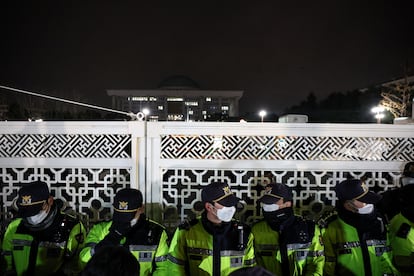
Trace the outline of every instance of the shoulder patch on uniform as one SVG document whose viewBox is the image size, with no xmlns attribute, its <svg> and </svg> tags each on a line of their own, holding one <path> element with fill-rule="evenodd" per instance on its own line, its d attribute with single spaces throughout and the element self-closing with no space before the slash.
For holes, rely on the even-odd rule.
<svg viewBox="0 0 414 276">
<path fill-rule="evenodd" d="M 62 226 L 66 226 L 66 227 L 71 229 L 77 224 L 81 221 L 80 220 L 74 216 L 69 214 L 64 213 L 63 218 L 61 225 Z"/>
<path fill-rule="evenodd" d="M 178 227 L 180 230 L 187 230 L 189 229 L 193 226 L 198 223 L 198 219 L 196 218 L 194 218 L 189 220 L 187 219 L 181 223 Z"/>
<path fill-rule="evenodd" d="M 67 213 L 64 213 L 65 218 L 72 221 L 77 221 L 79 220 L 75 215 Z"/>
<path fill-rule="evenodd" d="M 338 217 L 338 215 L 336 211 L 331 211 L 322 215 L 317 222 L 318 226 L 321 228 L 325 228 L 333 221 Z"/>
</svg>

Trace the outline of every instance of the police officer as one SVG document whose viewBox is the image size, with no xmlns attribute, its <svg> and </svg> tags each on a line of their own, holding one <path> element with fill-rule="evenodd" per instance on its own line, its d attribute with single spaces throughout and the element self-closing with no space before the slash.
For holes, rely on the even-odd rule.
<svg viewBox="0 0 414 276">
<path fill-rule="evenodd" d="M 228 275 L 232 272 L 243 267 L 254 266 L 255 262 L 253 243 L 253 237 L 248 227 L 232 219 L 235 213 L 237 204 L 239 200 L 231 190 L 227 183 L 219 182 L 213 182 L 202 189 L 201 196 L 204 207 L 204 211 L 201 216 L 193 220 L 188 223 L 184 223 L 176 230 L 170 246 L 169 257 L 171 275 L 211 275 L 215 276 Z"/>
<path fill-rule="evenodd" d="M 78 259 L 78 251 L 82 248 L 85 234 L 85 229 L 80 221 L 73 217 L 60 211 L 54 202 L 53 198 L 50 194 L 47 184 L 41 181 L 37 181 L 32 183 L 22 186 L 18 193 L 17 204 L 19 218 L 14 219 L 8 226 L 3 240 L 2 251 L 7 263 L 7 273 L 15 273 L 18 275 L 61 275 L 75 273 L 79 272 Z"/>
<path fill-rule="evenodd" d="M 323 275 L 324 256 L 323 247 L 321 243 L 321 233 L 319 228 L 313 221 L 305 219 L 294 214 L 292 202 L 293 196 L 291 189 L 287 185 L 279 183 L 271 183 L 266 186 L 264 195 L 258 201 L 261 205 L 264 219 L 254 224 L 252 228 L 252 232 L 254 236 L 254 241 L 257 263 L 273 273 L 277 275 Z"/>
<path fill-rule="evenodd" d="M 158 275 L 164 273 L 167 267 L 168 239 L 165 228 L 156 222 L 149 219 L 145 216 L 144 211 L 143 197 L 141 192 L 136 189 L 126 188 L 118 191 L 115 196 L 113 204 L 114 211 L 112 221 L 107 221 L 95 224 L 88 234 L 85 242 L 85 246 L 80 254 L 81 263 L 85 264 L 90 260 L 92 256 L 102 248 L 106 246 L 124 246 L 134 255 L 139 262 L 140 266 L 140 275 Z"/>
<path fill-rule="evenodd" d="M 387 190 L 381 193 L 382 198 L 376 205 L 382 214 L 385 216 L 387 223 L 389 223 L 393 217 L 401 211 L 400 200 L 400 191 L 401 187 L 404 187 L 411 184 L 414 184 L 414 162 L 407 162 L 404 167 L 400 181 L 400 187 L 392 189 Z"/>
<path fill-rule="evenodd" d="M 397 268 L 401 273 L 401 275 L 414 275 L 414 185 L 412 184 L 407 185 L 401 188 L 400 190 L 401 212 L 395 216 L 391 221 L 389 227 L 391 245 L 393 250 L 393 256 L 394 262 Z"/>
<path fill-rule="evenodd" d="M 336 207 L 338 215 L 329 221 L 323 234 L 323 239 L 325 250 L 325 256 L 324 275 L 399 275 L 392 263 L 392 254 L 387 236 L 387 230 L 382 217 L 376 210 L 375 205 L 380 199 L 379 195 L 370 191 L 366 185 L 360 180 L 356 179 L 348 179 L 337 184 L 336 189 L 336 193 L 338 200 Z"/>
</svg>

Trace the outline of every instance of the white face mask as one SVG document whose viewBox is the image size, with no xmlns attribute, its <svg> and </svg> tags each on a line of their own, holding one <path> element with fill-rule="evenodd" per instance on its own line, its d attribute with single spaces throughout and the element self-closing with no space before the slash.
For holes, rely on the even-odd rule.
<svg viewBox="0 0 414 276">
<path fill-rule="evenodd" d="M 33 216 L 29 217 L 27 217 L 27 222 L 32 225 L 36 225 L 40 223 L 46 218 L 48 214 L 45 210 L 41 210 L 39 213 Z"/>
<path fill-rule="evenodd" d="M 358 213 L 361 214 L 368 214 L 372 213 L 374 209 L 374 205 L 372 204 L 366 204 L 364 207 L 360 208 L 358 208 Z"/>
<path fill-rule="evenodd" d="M 230 222 L 233 217 L 233 216 L 235 213 L 236 209 L 234 206 L 230 207 L 223 207 L 222 209 L 218 209 L 213 206 L 217 211 L 216 214 L 218 219 L 225 222 Z"/>
<path fill-rule="evenodd" d="M 279 210 L 280 206 L 277 204 L 262 204 L 263 211 L 267 212 L 271 212 Z"/>
<path fill-rule="evenodd" d="M 139 219 L 135 218 L 131 220 L 130 223 L 131 227 L 135 226 L 138 220 Z"/>
</svg>

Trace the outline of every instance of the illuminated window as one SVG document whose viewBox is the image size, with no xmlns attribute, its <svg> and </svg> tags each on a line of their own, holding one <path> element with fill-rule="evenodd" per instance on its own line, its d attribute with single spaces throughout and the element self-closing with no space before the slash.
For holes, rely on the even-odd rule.
<svg viewBox="0 0 414 276">
<path fill-rule="evenodd" d="M 161 105 L 159 105 L 158 108 L 158 110 L 163 110 L 163 106 Z"/>
<path fill-rule="evenodd" d="M 149 101 L 157 101 L 157 98 L 155 97 L 151 97 L 150 96 Z"/>
<path fill-rule="evenodd" d="M 184 118 L 182 114 L 168 114 L 167 119 L 170 121 L 180 121 L 184 119 L 182 118 Z"/>
<path fill-rule="evenodd" d="M 134 96 L 136 97 L 132 97 L 132 101 L 148 101 L 148 97 L 138 97 Z"/>
<path fill-rule="evenodd" d="M 202 113 L 204 115 L 208 114 L 207 113 L 207 111 L 203 110 Z"/>
<path fill-rule="evenodd" d="M 193 110 L 189 110 L 188 113 L 189 115 L 193 115 Z"/>
<path fill-rule="evenodd" d="M 211 97 L 206 97 L 206 101 L 209 102 L 211 102 Z"/>
<path fill-rule="evenodd" d="M 198 106 L 198 102 L 194 101 L 189 101 L 184 103 L 186 104 L 184 105 L 189 106 Z"/>
<path fill-rule="evenodd" d="M 168 100 L 166 101 L 182 101 L 185 99 L 178 97 L 171 97 L 166 99 Z"/>
<path fill-rule="evenodd" d="M 220 108 L 224 111 L 228 111 L 229 110 L 229 106 L 223 106 Z"/>
</svg>

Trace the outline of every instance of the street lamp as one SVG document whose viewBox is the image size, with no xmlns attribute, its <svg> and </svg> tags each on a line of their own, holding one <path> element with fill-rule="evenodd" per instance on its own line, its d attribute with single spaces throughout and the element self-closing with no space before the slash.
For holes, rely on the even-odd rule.
<svg viewBox="0 0 414 276">
<path fill-rule="evenodd" d="M 150 110 L 148 108 L 144 108 L 142 111 L 145 116 L 145 119 L 147 119 L 147 117 L 150 113 Z"/>
<path fill-rule="evenodd" d="M 259 113 L 259 116 L 261 117 L 261 121 L 263 124 L 263 119 L 265 115 L 266 117 L 267 112 L 265 110 L 261 110 Z"/>
<path fill-rule="evenodd" d="M 375 113 L 375 118 L 377 119 L 377 123 L 379 124 L 381 123 L 381 119 L 385 117 L 386 116 L 382 113 L 386 110 L 385 109 L 383 106 L 376 106 L 371 109 L 372 114 L 373 113 Z"/>
</svg>

